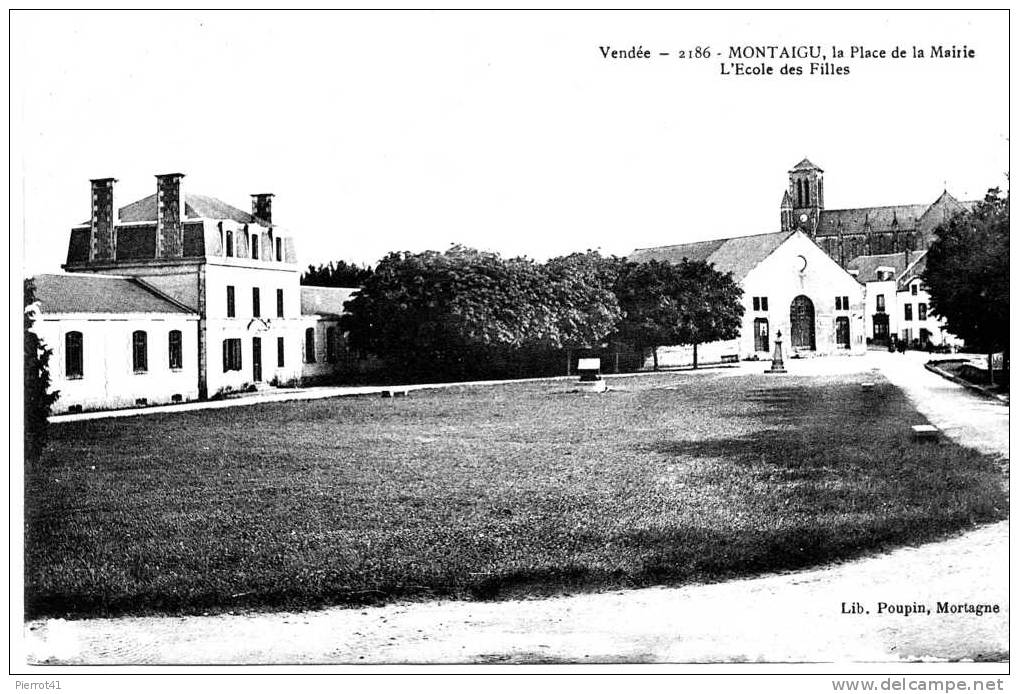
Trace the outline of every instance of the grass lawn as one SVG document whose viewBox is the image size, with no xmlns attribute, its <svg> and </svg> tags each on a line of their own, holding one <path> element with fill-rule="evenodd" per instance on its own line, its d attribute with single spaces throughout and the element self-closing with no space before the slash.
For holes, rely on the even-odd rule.
<svg viewBox="0 0 1019 694">
<path fill-rule="evenodd" d="M 914 445 L 908 425 L 924 422 L 899 391 L 879 378 L 874 392 L 861 392 L 858 377 L 723 376 L 716 373 L 640 376 L 609 381 L 619 391 L 595 396 L 566 393 L 567 382 L 545 382 L 416 392 L 408 399 L 354 398 L 284 403 L 53 425 L 48 452 L 26 479 L 26 602 L 28 617 L 209 612 L 255 608 L 293 609 L 331 604 L 362 604 L 411 595 L 490 598 L 705 580 L 810 565 L 896 544 L 918 542 L 1008 514 L 1001 462 L 947 442 Z"/>
</svg>

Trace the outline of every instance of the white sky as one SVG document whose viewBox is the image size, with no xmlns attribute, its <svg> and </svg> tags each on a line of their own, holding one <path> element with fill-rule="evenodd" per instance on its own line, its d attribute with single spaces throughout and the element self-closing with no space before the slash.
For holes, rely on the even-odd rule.
<svg viewBox="0 0 1019 694">
<path fill-rule="evenodd" d="M 184 171 L 186 189 L 215 196 L 247 211 L 251 192 L 275 192 L 274 221 L 296 233 L 302 264 L 339 259 L 373 263 L 389 250 L 444 249 L 453 242 L 541 259 L 590 247 L 621 255 L 640 247 L 776 230 L 787 171 L 805 155 L 824 169 L 827 208 L 934 201 L 946 183 L 956 197 L 981 197 L 990 185 L 1003 185 L 1008 165 L 1008 16 L 1003 13 L 797 13 L 410 13 L 15 13 L 12 19 L 12 235 L 24 234 L 26 271 L 55 271 L 64 260 L 69 228 L 89 217 L 89 178 L 116 176 L 119 206 L 154 192 L 156 172 Z M 599 45 L 670 51 L 704 44 L 720 51 L 744 44 L 968 45 L 978 52 L 974 60 L 852 62 L 850 77 L 740 78 L 719 76 L 720 59 L 615 61 L 602 59 Z"/>
</svg>

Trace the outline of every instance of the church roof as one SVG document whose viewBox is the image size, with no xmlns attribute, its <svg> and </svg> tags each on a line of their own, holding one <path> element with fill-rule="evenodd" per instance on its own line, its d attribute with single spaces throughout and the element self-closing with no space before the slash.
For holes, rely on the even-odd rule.
<svg viewBox="0 0 1019 694">
<path fill-rule="evenodd" d="M 915 228 L 918 221 L 931 205 L 927 204 L 901 205 L 844 209 L 826 209 L 821 211 L 819 224 L 817 230 L 817 235 L 835 235 L 840 225 L 845 233 L 863 233 L 865 223 L 869 223 L 873 231 L 883 231 L 892 229 L 893 222 L 897 222 L 897 227 L 902 230 Z"/>
<path fill-rule="evenodd" d="M 257 220 L 249 213 L 232 206 L 214 197 L 201 194 L 185 192 L 184 196 L 185 200 L 185 217 L 192 218 L 203 218 L 221 220 L 232 220 L 242 223 L 252 223 Z M 156 221 L 156 195 L 153 194 L 142 199 L 120 208 L 120 223 L 131 223 L 149 221 Z"/>
<path fill-rule="evenodd" d="M 655 260 L 679 263 L 683 258 L 705 261 L 714 265 L 716 269 L 722 272 L 730 272 L 737 281 L 741 280 L 755 267 L 795 232 L 784 231 L 762 234 L 734 237 L 636 250 L 627 258 L 632 261 L 641 262 Z"/>
<path fill-rule="evenodd" d="M 847 270 L 857 270 L 856 279 L 862 283 L 880 281 L 878 274 L 878 268 L 892 268 L 892 278 L 899 281 L 908 276 L 913 276 L 918 272 L 922 271 L 926 256 L 926 251 L 914 251 L 908 252 L 903 251 L 896 253 L 858 256 L 847 263 Z"/>
<path fill-rule="evenodd" d="M 83 313 L 114 314 L 142 313 L 173 314 L 186 314 L 193 313 L 137 278 L 82 273 L 78 274 L 44 274 L 33 277 L 36 300 L 42 312 L 52 314 Z"/>
<path fill-rule="evenodd" d="M 812 170 L 823 171 L 817 166 L 811 162 L 806 158 L 805 158 L 790 170 L 791 172 L 798 171 L 805 171 Z"/>
<path fill-rule="evenodd" d="M 337 318 L 345 312 L 344 305 L 358 291 L 358 288 L 343 288 L 308 286 L 301 286 L 301 311 L 303 315 L 317 315 L 329 318 Z"/>
</svg>

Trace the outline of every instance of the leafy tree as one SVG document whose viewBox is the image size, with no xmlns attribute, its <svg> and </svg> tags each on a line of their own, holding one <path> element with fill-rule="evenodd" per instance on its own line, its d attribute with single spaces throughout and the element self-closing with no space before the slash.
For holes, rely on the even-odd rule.
<svg viewBox="0 0 1019 694">
<path fill-rule="evenodd" d="M 37 308 L 33 281 L 29 279 L 24 282 L 24 404 L 25 427 L 24 436 L 26 466 L 30 465 L 38 460 L 46 444 L 48 437 L 48 417 L 53 403 L 58 396 L 58 392 L 50 392 L 49 360 L 51 352 L 33 331 L 33 327 Z"/>
<path fill-rule="evenodd" d="M 368 266 L 362 266 L 341 260 L 317 266 L 309 265 L 307 271 L 301 276 L 301 284 L 308 286 L 341 287 L 360 287 L 372 274 L 372 269 Z"/>
<path fill-rule="evenodd" d="M 1007 360 L 1009 340 L 1009 194 L 1002 195 L 998 188 L 993 188 L 972 210 L 957 214 L 934 229 L 936 239 L 929 248 L 923 279 L 928 289 L 932 311 L 945 319 L 947 329 L 970 344 L 988 352 L 990 378 L 993 384 L 993 370 L 990 354 L 1002 350 Z"/>
<path fill-rule="evenodd" d="M 642 263 L 624 263 L 618 273 L 615 290 L 624 314 L 618 328 L 619 338 L 629 342 L 640 351 L 651 350 L 655 370 L 658 369 L 657 348 L 664 345 L 689 344 L 694 345 L 694 367 L 697 368 L 697 346 L 704 342 L 735 338 L 739 333 L 744 309 L 741 302 L 742 290 L 729 273 L 721 273 L 703 261 L 691 261 L 685 258 L 677 264 L 654 260 Z"/>
<path fill-rule="evenodd" d="M 462 375 L 486 372 L 495 358 L 511 359 L 511 353 L 532 350 L 556 350 L 568 345 L 597 343 L 612 329 L 619 316 L 618 304 L 608 285 L 600 283 L 598 255 L 576 254 L 541 265 L 527 258 L 502 259 L 498 254 L 455 246 L 445 252 L 393 253 L 386 256 L 347 307 L 341 326 L 349 332 L 350 346 L 382 357 L 394 368 L 402 367 L 416 374 Z"/>
</svg>

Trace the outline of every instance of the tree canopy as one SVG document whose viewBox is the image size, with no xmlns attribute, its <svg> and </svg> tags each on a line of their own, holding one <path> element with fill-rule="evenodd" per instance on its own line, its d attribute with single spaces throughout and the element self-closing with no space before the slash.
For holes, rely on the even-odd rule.
<svg viewBox="0 0 1019 694">
<path fill-rule="evenodd" d="M 37 307 L 33 281 L 29 279 L 24 281 L 24 409 L 25 423 L 24 436 L 26 464 L 32 464 L 39 458 L 47 442 L 48 426 L 48 418 L 53 402 L 58 398 L 58 392 L 50 392 L 49 360 L 52 352 L 39 338 L 33 329 Z"/>
<path fill-rule="evenodd" d="M 1002 195 L 1000 189 L 994 188 L 972 210 L 954 215 L 935 229 L 936 240 L 930 245 L 922 278 L 928 289 L 932 311 L 945 319 L 947 329 L 973 346 L 989 352 L 1004 350 L 1007 355 L 1009 340 L 1009 194 Z"/>
<path fill-rule="evenodd" d="M 730 273 L 721 273 L 705 261 L 691 261 L 685 258 L 678 264 L 654 260 L 642 263 L 623 262 L 617 275 L 615 289 L 623 314 L 617 333 L 620 339 L 630 342 L 639 350 L 650 349 L 657 370 L 657 348 L 664 345 L 685 344 L 694 345 L 694 366 L 697 366 L 696 346 L 702 343 L 735 338 L 739 334 L 744 307 L 741 302 L 742 290 Z"/>
<path fill-rule="evenodd" d="M 360 287 L 372 274 L 372 269 L 368 266 L 362 266 L 341 260 L 317 266 L 309 265 L 307 270 L 301 276 L 301 285 L 312 286 L 335 287 Z"/>
<path fill-rule="evenodd" d="M 348 304 L 342 325 L 349 333 L 350 345 L 416 371 L 464 374 L 482 366 L 485 359 L 500 351 L 510 349 L 559 349 L 567 346 L 596 344 L 608 334 L 620 317 L 618 303 L 609 285 L 602 282 L 597 254 L 575 254 L 540 264 L 526 258 L 503 259 L 497 254 L 456 246 L 444 252 L 389 253 Z"/>
</svg>

